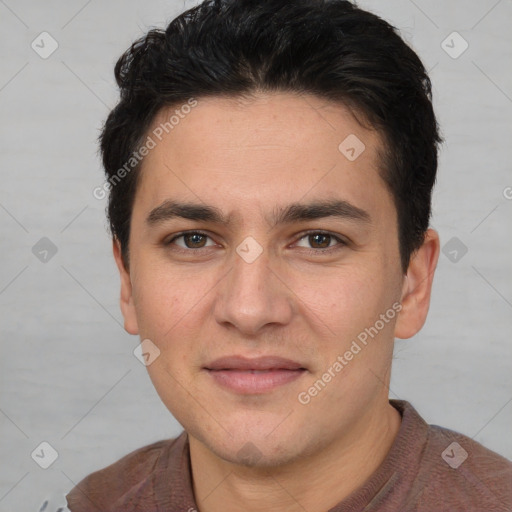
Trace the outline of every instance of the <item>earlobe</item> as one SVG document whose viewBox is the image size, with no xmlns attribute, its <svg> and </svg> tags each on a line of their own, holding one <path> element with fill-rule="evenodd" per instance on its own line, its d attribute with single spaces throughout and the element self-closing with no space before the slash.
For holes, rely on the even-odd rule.
<svg viewBox="0 0 512 512">
<path fill-rule="evenodd" d="M 440 249 L 439 235 L 434 229 L 428 229 L 423 244 L 412 255 L 403 284 L 401 301 L 402 307 L 395 326 L 395 337 L 405 339 L 413 336 L 424 326 L 429 308 L 433 279 L 438 260 Z"/>
<path fill-rule="evenodd" d="M 121 246 L 118 240 L 114 238 L 113 241 L 113 250 L 114 258 L 120 274 L 121 287 L 120 294 L 120 306 L 124 319 L 124 327 L 127 332 L 134 335 L 139 334 L 135 308 L 133 300 L 132 285 L 129 271 L 126 268 L 122 256 Z"/>
</svg>

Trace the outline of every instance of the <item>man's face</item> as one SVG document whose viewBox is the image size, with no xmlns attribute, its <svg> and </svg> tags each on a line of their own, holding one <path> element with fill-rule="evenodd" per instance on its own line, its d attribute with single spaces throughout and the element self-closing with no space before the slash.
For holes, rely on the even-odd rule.
<svg viewBox="0 0 512 512">
<path fill-rule="evenodd" d="M 270 94 L 249 103 L 217 98 L 203 99 L 160 141 L 153 135 L 156 145 L 145 158 L 131 221 L 129 275 L 122 270 L 125 325 L 128 331 L 154 343 L 161 353 L 147 368 L 160 398 L 186 430 L 218 456 L 237 463 L 252 455 L 255 463 L 263 466 L 283 463 L 322 449 L 335 439 L 353 436 L 368 421 L 377 403 L 387 399 L 396 317 L 404 280 L 400 265 L 396 213 L 390 193 L 379 175 L 381 141 L 377 133 L 363 129 L 344 107 L 309 96 Z M 192 220 L 170 215 L 171 208 L 158 208 L 167 202 L 186 203 L 215 208 L 230 222 L 225 224 L 209 220 Z M 305 205 L 341 201 L 340 215 L 278 218 L 292 204 Z M 263 361 L 267 371 L 250 372 L 251 360 L 264 356 L 286 358 L 301 368 Z M 169 119 L 175 108 L 161 112 L 150 131 Z M 215 364 L 216 359 L 239 355 L 248 365 L 237 362 Z M 194 234 L 170 241 L 184 231 L 200 231 Z"/>
</svg>

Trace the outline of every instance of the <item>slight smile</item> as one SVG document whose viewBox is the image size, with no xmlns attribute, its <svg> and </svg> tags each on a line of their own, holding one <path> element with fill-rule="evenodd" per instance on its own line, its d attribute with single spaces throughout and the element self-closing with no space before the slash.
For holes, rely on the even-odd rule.
<svg viewBox="0 0 512 512">
<path fill-rule="evenodd" d="M 256 358 L 247 358 L 240 356 L 228 356 L 216 360 L 204 367 L 218 385 L 241 394 L 257 394 L 271 391 L 280 386 L 294 381 L 302 376 L 308 370 L 297 362 L 277 356 L 268 356 Z"/>
</svg>

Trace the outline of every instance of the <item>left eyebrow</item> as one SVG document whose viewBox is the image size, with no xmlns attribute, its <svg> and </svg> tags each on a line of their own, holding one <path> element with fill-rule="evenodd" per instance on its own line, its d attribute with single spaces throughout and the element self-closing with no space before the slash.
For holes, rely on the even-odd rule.
<svg viewBox="0 0 512 512">
<path fill-rule="evenodd" d="M 291 223 L 330 217 L 334 217 L 371 224 L 371 217 L 368 212 L 344 200 L 328 200 L 326 201 L 317 201 L 309 203 L 292 203 L 285 208 L 274 211 L 272 226 L 280 224 Z"/>
<path fill-rule="evenodd" d="M 302 221 L 333 217 L 369 224 L 373 221 L 368 212 L 344 200 L 328 200 L 326 201 L 316 201 L 308 203 L 292 203 L 283 208 L 274 209 L 273 215 L 267 221 L 273 227 L 282 224 L 298 223 Z M 146 219 L 147 225 L 152 226 L 177 217 L 195 221 L 211 222 L 217 224 L 230 225 L 232 216 L 225 216 L 220 209 L 213 206 L 195 203 L 166 200 L 150 212 Z"/>
</svg>

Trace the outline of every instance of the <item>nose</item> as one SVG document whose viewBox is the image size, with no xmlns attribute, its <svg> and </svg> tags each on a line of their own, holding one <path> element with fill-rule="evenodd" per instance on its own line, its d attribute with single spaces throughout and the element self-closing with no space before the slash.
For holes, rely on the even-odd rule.
<svg viewBox="0 0 512 512">
<path fill-rule="evenodd" d="M 274 324 L 274 327 L 284 325 L 290 322 L 293 314 L 293 293 L 286 285 L 286 277 L 280 275 L 277 265 L 271 266 L 267 251 L 263 251 L 252 263 L 237 254 L 234 255 L 233 267 L 218 286 L 214 309 L 216 321 L 220 324 L 233 326 L 241 333 L 248 336 L 257 335 L 259 331 L 269 324 Z"/>
</svg>

